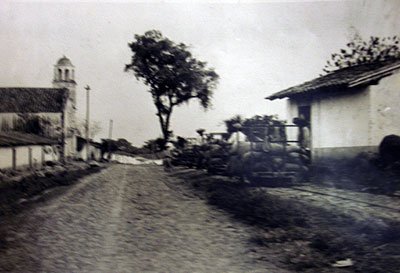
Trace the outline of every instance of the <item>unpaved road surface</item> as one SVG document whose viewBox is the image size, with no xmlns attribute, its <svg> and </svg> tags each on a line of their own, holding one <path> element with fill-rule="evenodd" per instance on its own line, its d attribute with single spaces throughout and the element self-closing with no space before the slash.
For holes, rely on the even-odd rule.
<svg viewBox="0 0 400 273">
<path fill-rule="evenodd" d="M 85 177 L 78 183 L 63 190 L 61 194 L 37 203 L 17 215 L 2 220 L 3 236 L 0 247 L 0 272 L 7 272 L 288 272 L 276 256 L 265 257 L 250 241 L 258 229 L 232 219 L 228 213 L 210 206 L 205 200 L 188 192 L 182 192 L 172 183 L 167 183 L 171 178 L 157 166 L 142 166 L 112 165 L 99 173 Z"/>
<path fill-rule="evenodd" d="M 397 196 L 389 196 L 358 192 L 309 184 L 309 185 L 296 186 L 292 187 L 279 187 L 264 189 L 268 194 L 275 195 L 286 199 L 304 203 L 310 205 L 323 208 L 335 212 L 343 213 L 352 217 L 358 220 L 367 220 L 371 218 L 378 219 L 383 219 L 395 221 L 400 221 L 400 198 Z"/>
<path fill-rule="evenodd" d="M 227 211 L 238 220 L 261 229 L 252 240 L 264 248 L 256 249 L 267 257 L 276 255 L 279 260 L 285 261 L 285 265 L 297 272 L 324 273 L 343 272 L 375 273 L 400 272 L 400 234 L 399 201 L 398 197 L 378 195 L 342 190 L 320 186 L 316 184 L 290 185 L 282 183 L 278 187 L 277 183 L 258 185 L 246 185 L 229 178 L 220 176 L 211 176 L 202 170 L 184 169 L 178 169 L 170 176 L 180 178 L 171 182 L 184 188 L 193 189 L 217 208 Z M 343 261 L 351 261 L 347 267 L 333 267 Z M 181 180 L 186 181 L 178 185 Z"/>
</svg>

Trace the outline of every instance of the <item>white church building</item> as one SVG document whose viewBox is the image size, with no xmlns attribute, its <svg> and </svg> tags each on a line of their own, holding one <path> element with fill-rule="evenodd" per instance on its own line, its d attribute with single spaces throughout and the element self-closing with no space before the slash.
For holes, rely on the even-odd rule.
<svg viewBox="0 0 400 273">
<path fill-rule="evenodd" d="M 43 143 L 43 137 L 49 139 L 52 144 L 55 139 L 59 147 L 60 154 L 64 154 L 65 157 L 74 157 L 76 153 L 76 122 L 75 118 L 76 106 L 76 95 L 75 68 L 69 59 L 64 56 L 58 60 L 54 67 L 54 73 L 52 87 L 37 88 L 35 87 L 0 87 L 0 133 L 3 139 L 0 143 L 3 149 L 8 146 L 12 146 L 11 136 L 7 137 L 10 141 L 6 141 L 7 132 L 12 135 L 16 132 L 20 132 L 28 134 L 40 135 Z"/>
</svg>

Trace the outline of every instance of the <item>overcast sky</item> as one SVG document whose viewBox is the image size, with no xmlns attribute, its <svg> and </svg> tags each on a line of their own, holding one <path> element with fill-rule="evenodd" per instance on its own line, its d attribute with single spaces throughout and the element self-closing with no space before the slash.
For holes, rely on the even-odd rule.
<svg viewBox="0 0 400 273">
<path fill-rule="evenodd" d="M 54 63 L 65 54 L 76 67 L 76 75 L 78 99 L 78 115 L 83 118 L 85 111 L 85 85 L 91 85 L 91 119 L 101 122 L 103 130 L 97 138 L 107 137 L 108 131 L 108 120 L 114 119 L 113 137 L 124 138 L 139 146 L 149 139 L 161 136 L 158 121 L 155 115 L 155 108 L 145 85 L 137 81 L 131 73 L 124 72 L 124 65 L 130 62 L 131 52 L 127 45 L 133 38 L 134 34 L 143 34 L 146 30 L 156 29 L 175 42 L 183 42 L 191 46 L 191 50 L 197 58 L 208 63 L 220 76 L 220 83 L 214 95 L 212 108 L 204 112 L 195 100 L 173 112 L 172 129 L 176 135 L 194 136 L 196 128 L 205 128 L 208 132 L 224 130 L 223 120 L 238 114 L 248 117 L 258 114 L 276 114 L 285 119 L 285 104 L 283 100 L 271 102 L 264 99 L 267 95 L 317 77 L 331 53 L 338 51 L 357 31 L 364 37 L 398 35 L 400 31 L 400 1 L 319 1 L 263 2 L 233 1 L 222 3 L 199 1 L 159 2 L 143 3 L 133 2 L 107 3 L 95 1 L 84 2 L 12 2 L 1 0 L 0 5 L 0 86 L 5 87 L 17 86 L 26 87 L 51 87 Z"/>
</svg>

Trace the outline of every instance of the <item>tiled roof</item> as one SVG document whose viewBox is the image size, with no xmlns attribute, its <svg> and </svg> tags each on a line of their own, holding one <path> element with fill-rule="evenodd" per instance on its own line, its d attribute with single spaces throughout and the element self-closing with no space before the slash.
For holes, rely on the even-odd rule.
<svg viewBox="0 0 400 273">
<path fill-rule="evenodd" d="M 400 60 L 395 60 L 397 61 L 382 62 L 360 65 L 340 69 L 307 82 L 284 90 L 273 94 L 265 98 L 272 100 L 286 97 L 290 97 L 321 93 L 327 93 L 363 85 L 368 85 L 384 77 L 391 75 L 396 70 L 400 69 Z"/>
<path fill-rule="evenodd" d="M 25 113 L 60 112 L 63 110 L 66 99 L 68 96 L 68 90 L 59 88 L 18 88 L 0 88 L 0 113 Z"/>
<path fill-rule="evenodd" d="M 4 147 L 15 146 L 36 145 L 53 145 L 58 143 L 57 140 L 51 139 L 36 135 L 23 133 L 19 132 L 9 131 L 11 132 L 0 132 L 0 146 Z"/>
</svg>

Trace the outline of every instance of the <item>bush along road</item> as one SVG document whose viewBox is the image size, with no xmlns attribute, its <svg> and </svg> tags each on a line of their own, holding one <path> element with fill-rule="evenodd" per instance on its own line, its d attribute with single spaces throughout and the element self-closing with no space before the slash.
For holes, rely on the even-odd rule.
<svg viewBox="0 0 400 273">
<path fill-rule="evenodd" d="M 14 214 L 15 213 L 29 205 L 30 202 L 42 198 L 59 186 L 67 186 L 76 182 L 82 177 L 99 171 L 104 167 L 98 164 L 90 165 L 84 162 L 69 162 L 65 164 L 55 163 L 38 169 L 30 170 L 10 170 L 0 171 L 0 215 Z"/>
</svg>

